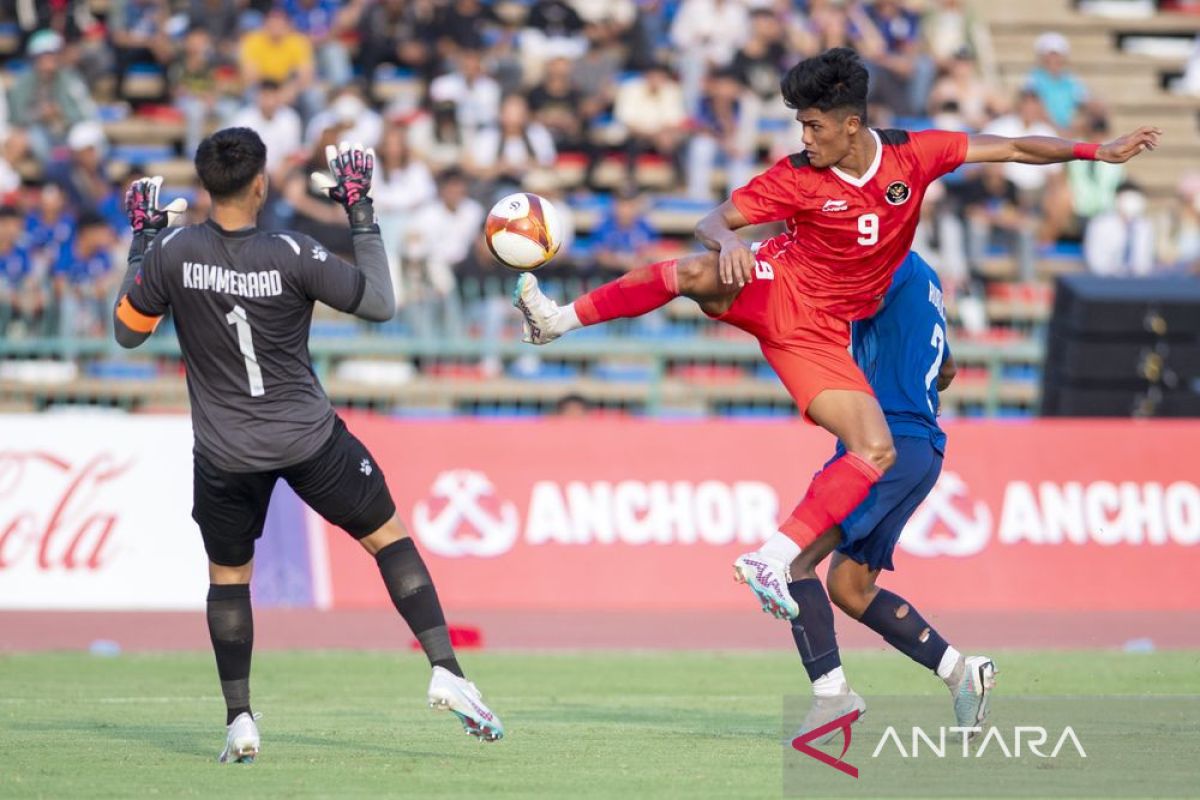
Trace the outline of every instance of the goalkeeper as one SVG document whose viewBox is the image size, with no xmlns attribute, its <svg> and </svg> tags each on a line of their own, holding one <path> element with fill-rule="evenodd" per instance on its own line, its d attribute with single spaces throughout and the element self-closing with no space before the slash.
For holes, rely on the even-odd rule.
<svg viewBox="0 0 1200 800">
<path fill-rule="evenodd" d="M 160 177 L 135 181 L 126 194 L 126 206 L 134 236 L 126 275 L 114 311 L 115 337 L 130 349 L 146 341 L 169 308 L 172 312 L 186 370 L 195 441 L 193 511 L 209 560 L 208 626 L 227 709 L 227 738 L 222 763 L 255 759 L 261 743 L 249 691 L 253 631 L 250 590 L 255 542 L 261 535 L 275 481 L 282 477 L 310 507 L 354 537 L 375 558 L 392 601 L 421 644 L 433 669 L 427 697 L 432 707 L 455 712 L 468 732 L 488 741 L 501 738 L 504 729 L 459 668 L 431 576 L 400 519 L 378 462 L 337 416 L 313 372 L 307 347 L 314 302 L 318 301 L 368 320 L 387 321 L 395 311 L 389 271 L 370 196 L 374 154 L 360 145 L 327 148 L 330 175 L 313 174 L 313 183 L 344 207 L 349 217 L 356 266 L 331 254 L 316 240 L 298 233 L 260 231 L 255 223 L 267 196 L 266 149 L 258 134 L 244 127 L 220 130 L 200 143 L 195 159 L 196 172 L 214 202 L 209 221 L 167 231 L 171 218 L 187 207 L 181 200 L 159 209 Z"/>
</svg>

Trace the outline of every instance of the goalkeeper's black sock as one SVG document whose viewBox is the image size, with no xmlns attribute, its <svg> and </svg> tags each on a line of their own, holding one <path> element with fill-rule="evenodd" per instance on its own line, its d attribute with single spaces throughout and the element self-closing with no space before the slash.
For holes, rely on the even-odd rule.
<svg viewBox="0 0 1200 800">
<path fill-rule="evenodd" d="M 227 725 L 242 713 L 250 713 L 249 679 L 253 644 L 253 623 L 249 584 L 237 584 L 217 585 L 210 585 L 207 601 L 207 620 L 223 694 L 227 705 Z"/>
<path fill-rule="evenodd" d="M 432 667 L 440 666 L 460 677 L 464 677 L 452 648 L 443 612 L 430 575 L 411 538 L 405 537 L 382 548 L 375 556 L 381 574 L 394 605 L 419 641 Z"/>
</svg>

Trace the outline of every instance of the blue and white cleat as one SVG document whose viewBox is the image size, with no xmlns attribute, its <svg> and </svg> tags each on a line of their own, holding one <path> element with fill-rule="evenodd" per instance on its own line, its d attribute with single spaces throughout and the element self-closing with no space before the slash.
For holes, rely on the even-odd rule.
<svg viewBox="0 0 1200 800">
<path fill-rule="evenodd" d="M 954 705 L 954 710 L 958 726 L 983 728 L 989 716 L 991 694 L 996 684 L 996 675 L 998 671 L 992 659 L 985 656 L 968 656 L 963 658 L 952 676 L 950 687 Z M 961 675 L 957 674 L 961 667 Z M 975 734 L 967 738 L 973 738 Z"/>
<path fill-rule="evenodd" d="M 799 606 L 787 589 L 789 581 L 789 565 L 759 552 L 752 552 L 741 556 L 734 561 L 735 581 L 747 584 L 759 600 L 763 611 L 780 619 L 794 620 L 799 614 Z"/>
<path fill-rule="evenodd" d="M 262 715 L 242 712 L 227 727 L 227 737 L 225 747 L 219 757 L 219 763 L 253 763 L 260 751 L 260 737 L 256 722 Z"/>
<path fill-rule="evenodd" d="M 512 304 L 523 314 L 523 341 L 534 345 L 544 345 L 558 338 L 566 331 L 559 330 L 561 312 L 557 303 L 545 295 L 539 288 L 537 278 L 529 272 L 520 275 L 512 295 Z"/>
<path fill-rule="evenodd" d="M 463 724 L 465 732 L 483 741 L 494 742 L 502 738 L 505 732 L 501 721 L 482 701 L 481 693 L 474 684 L 441 667 L 434 667 L 428 692 L 428 700 L 430 707 L 436 710 L 447 710 L 453 712 Z"/>
</svg>

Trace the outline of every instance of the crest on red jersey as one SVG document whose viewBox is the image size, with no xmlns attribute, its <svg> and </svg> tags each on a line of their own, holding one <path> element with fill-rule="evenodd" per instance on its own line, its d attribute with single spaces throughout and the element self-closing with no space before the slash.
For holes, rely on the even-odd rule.
<svg viewBox="0 0 1200 800">
<path fill-rule="evenodd" d="M 894 181 L 888 185 L 885 194 L 887 202 L 892 205 L 902 205 L 909 199 L 911 192 L 909 186 L 901 181 Z"/>
</svg>

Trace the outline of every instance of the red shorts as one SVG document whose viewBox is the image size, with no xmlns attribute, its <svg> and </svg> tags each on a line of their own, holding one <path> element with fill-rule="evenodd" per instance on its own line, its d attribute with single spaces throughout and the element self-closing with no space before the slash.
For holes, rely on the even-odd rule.
<svg viewBox="0 0 1200 800">
<path fill-rule="evenodd" d="M 870 385 L 850 354 L 850 323 L 808 304 L 797 287 L 788 278 L 788 272 L 776 269 L 764 261 L 759 261 L 756 278 L 742 288 L 729 310 L 715 318 L 751 333 L 758 339 L 764 356 L 806 417 L 809 404 L 823 391 L 829 389 L 860 391 L 874 396 Z"/>
</svg>

